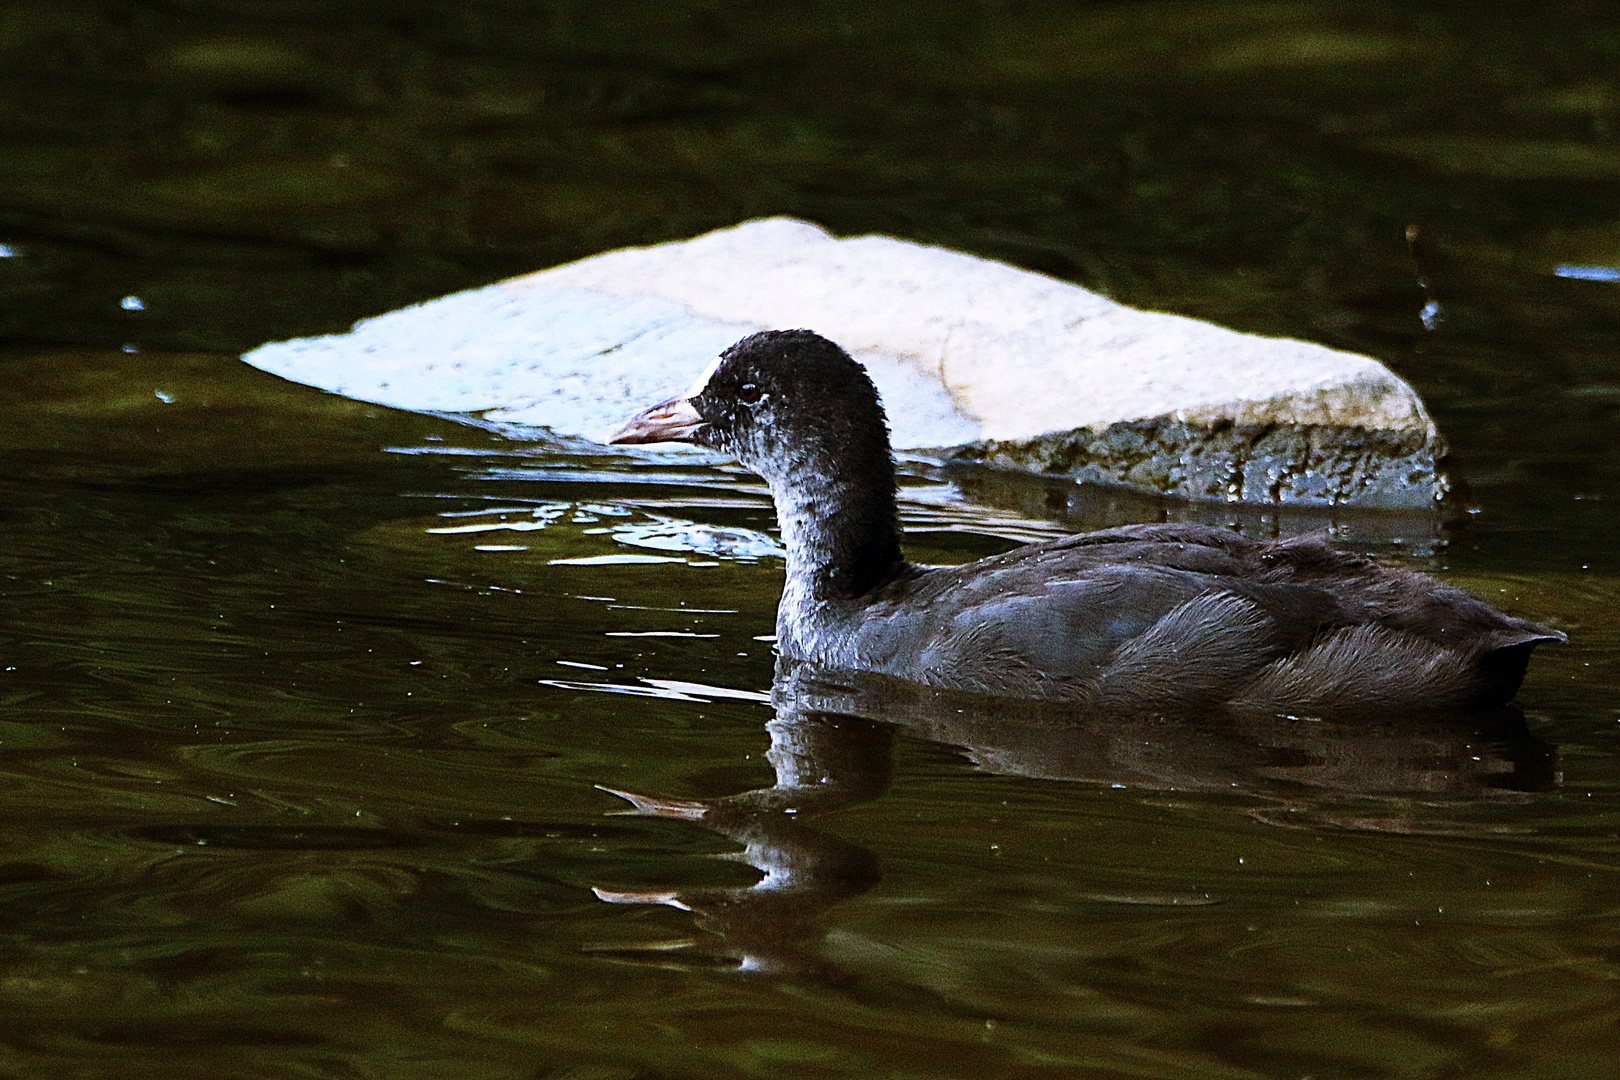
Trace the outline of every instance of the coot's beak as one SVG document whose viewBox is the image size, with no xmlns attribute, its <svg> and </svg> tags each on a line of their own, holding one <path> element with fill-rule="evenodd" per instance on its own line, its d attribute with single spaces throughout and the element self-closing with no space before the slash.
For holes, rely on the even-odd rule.
<svg viewBox="0 0 1620 1080">
<path fill-rule="evenodd" d="M 665 442 L 691 442 L 694 434 L 707 423 L 694 407 L 689 398 L 672 398 L 649 408 L 631 418 L 607 439 L 609 444 L 639 444 Z"/>
</svg>

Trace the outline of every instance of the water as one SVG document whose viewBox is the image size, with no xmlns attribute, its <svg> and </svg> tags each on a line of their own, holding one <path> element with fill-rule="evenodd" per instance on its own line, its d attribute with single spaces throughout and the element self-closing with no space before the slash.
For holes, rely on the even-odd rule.
<svg viewBox="0 0 1620 1080">
<path fill-rule="evenodd" d="M 2 12 L 0 263 L 0 605 L 0 1072 L 17 1076 L 707 1077 L 712 1076 L 1580 1077 L 1607 1075 L 1617 1047 L 1616 600 L 1616 284 L 1558 268 L 1618 266 L 1612 60 L 1620 35 L 1606 6 L 1073 4 L 817 5 L 809 14 L 748 5 L 168 5 L 149 9 L 45 2 Z M 233 352 L 616 244 L 678 237 L 757 213 L 799 213 L 843 233 L 875 228 L 1021 262 L 1137 302 L 1374 352 L 1414 382 L 1433 407 L 1468 495 L 1453 522 L 1341 519 L 1344 540 L 1568 630 L 1572 643 L 1537 655 L 1515 713 L 1451 722 L 1409 716 L 1355 728 L 1273 718 L 1066 719 L 902 697 L 777 696 L 769 641 L 781 575 L 764 489 L 734 466 L 505 441 L 498 434 L 322 395 L 242 367 Z M 1130 495 L 934 469 L 909 465 L 904 510 L 913 558 L 956 562 L 1061 531 L 1129 520 L 1226 515 Z M 1292 531 L 1322 520 L 1254 515 L 1241 528 Z"/>
</svg>

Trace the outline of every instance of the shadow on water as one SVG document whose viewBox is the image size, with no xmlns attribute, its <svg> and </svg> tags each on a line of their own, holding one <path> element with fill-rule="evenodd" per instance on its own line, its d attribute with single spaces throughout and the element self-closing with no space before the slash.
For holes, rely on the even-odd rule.
<svg viewBox="0 0 1620 1080">
<path fill-rule="evenodd" d="M 1212 711 L 1188 716 L 1100 711 L 1044 702 L 999 700 L 927 688 L 881 677 L 780 664 L 773 686 L 769 760 L 776 772 L 774 785 L 707 800 L 684 800 L 599 786 L 631 803 L 623 814 L 693 822 L 743 847 L 731 857 L 764 875 L 751 886 L 637 890 L 593 889 L 599 899 L 616 904 L 661 904 L 694 913 L 698 927 L 721 937 L 722 945 L 678 958 L 704 967 L 724 966 L 724 956 L 740 971 L 839 983 L 850 976 L 818 953 L 827 913 L 879 884 L 882 864 L 876 851 L 807 824 L 810 819 L 881 798 L 892 786 L 897 734 L 955 747 L 986 773 L 1161 791 L 1258 796 L 1271 808 L 1245 808 L 1257 820 L 1278 825 L 1406 833 L 1428 831 L 1401 811 L 1402 805 L 1519 801 L 1558 785 L 1557 749 L 1531 734 L 1516 707 L 1437 713 L 1306 717 L 1251 710 Z M 1372 799 L 1381 811 L 1347 815 L 1318 804 L 1348 796 Z M 616 949 L 618 958 L 673 962 L 669 948 Z"/>
</svg>

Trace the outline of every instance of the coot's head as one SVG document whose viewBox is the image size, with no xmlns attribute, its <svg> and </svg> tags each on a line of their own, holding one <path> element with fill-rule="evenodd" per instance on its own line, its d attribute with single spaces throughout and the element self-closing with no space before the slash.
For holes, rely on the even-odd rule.
<svg viewBox="0 0 1620 1080">
<path fill-rule="evenodd" d="M 832 342 L 808 330 L 762 332 L 743 339 L 718 357 L 685 395 L 662 402 L 633 417 L 608 439 L 613 443 L 689 442 L 735 455 L 746 467 L 771 481 L 797 479 L 808 469 L 824 475 L 845 467 L 891 469 L 887 427 L 876 390 L 863 367 Z"/>
</svg>

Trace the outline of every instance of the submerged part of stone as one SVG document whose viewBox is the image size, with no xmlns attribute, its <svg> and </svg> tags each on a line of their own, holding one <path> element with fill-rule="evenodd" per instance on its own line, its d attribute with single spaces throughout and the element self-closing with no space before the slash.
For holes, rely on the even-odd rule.
<svg viewBox="0 0 1620 1080">
<path fill-rule="evenodd" d="M 1119 485 L 1192 500 L 1402 510 L 1432 508 L 1450 489 L 1442 467 L 1446 451 L 1443 440 L 1431 431 L 1288 424 L 1192 423 L 1168 417 L 1112 423 L 1100 428 L 1083 427 L 1021 440 L 983 440 L 951 450 L 949 459 L 1070 477 L 1083 481 Z"/>
</svg>

